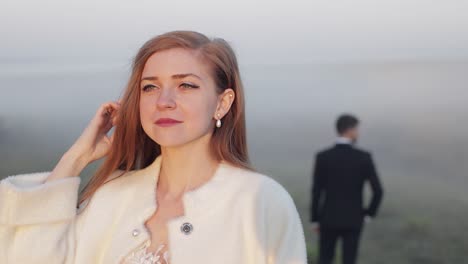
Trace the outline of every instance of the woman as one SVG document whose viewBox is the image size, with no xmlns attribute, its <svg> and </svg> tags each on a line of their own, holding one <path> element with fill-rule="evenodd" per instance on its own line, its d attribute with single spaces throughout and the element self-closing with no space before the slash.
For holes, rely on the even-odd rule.
<svg viewBox="0 0 468 264">
<path fill-rule="evenodd" d="M 295 206 L 289 194 L 274 180 L 251 169 L 247 153 L 243 90 L 236 58 L 230 46 L 222 39 L 211 40 L 198 32 L 176 31 L 157 36 L 144 44 L 135 57 L 132 72 L 125 93 L 120 101 L 103 104 L 82 134 L 60 160 L 52 172 L 12 176 L 3 180 L 0 185 L 0 263 L 159 263 L 163 264 L 200 263 L 306 263 L 305 243 L 301 223 Z M 106 160 L 84 189 L 78 202 L 79 175 L 86 165 L 105 156 Z M 106 135 L 113 126 L 115 130 L 110 138 Z"/>
</svg>

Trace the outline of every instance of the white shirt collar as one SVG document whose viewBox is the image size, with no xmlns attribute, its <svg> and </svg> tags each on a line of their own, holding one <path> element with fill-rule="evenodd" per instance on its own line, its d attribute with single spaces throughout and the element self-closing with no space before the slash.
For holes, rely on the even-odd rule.
<svg viewBox="0 0 468 264">
<path fill-rule="evenodd" d="M 346 137 L 339 137 L 336 139 L 336 143 L 339 144 L 351 144 L 353 143 L 351 139 Z"/>
</svg>

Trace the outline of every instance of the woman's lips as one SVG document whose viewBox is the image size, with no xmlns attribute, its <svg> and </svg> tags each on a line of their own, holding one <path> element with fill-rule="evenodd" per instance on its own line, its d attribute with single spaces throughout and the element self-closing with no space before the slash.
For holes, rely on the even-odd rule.
<svg viewBox="0 0 468 264">
<path fill-rule="evenodd" d="M 169 118 L 159 118 L 155 123 L 156 125 L 164 127 L 172 126 L 183 122 L 176 120 Z"/>
</svg>

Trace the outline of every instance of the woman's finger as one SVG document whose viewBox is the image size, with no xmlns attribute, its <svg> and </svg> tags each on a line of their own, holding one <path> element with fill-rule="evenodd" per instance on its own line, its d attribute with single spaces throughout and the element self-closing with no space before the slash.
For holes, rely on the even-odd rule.
<svg viewBox="0 0 468 264">
<path fill-rule="evenodd" d="M 104 104 L 103 104 L 98 111 L 102 117 L 103 116 L 105 118 L 113 117 L 117 116 L 115 114 L 118 110 L 120 107 L 120 105 L 114 102 L 109 102 Z"/>
</svg>

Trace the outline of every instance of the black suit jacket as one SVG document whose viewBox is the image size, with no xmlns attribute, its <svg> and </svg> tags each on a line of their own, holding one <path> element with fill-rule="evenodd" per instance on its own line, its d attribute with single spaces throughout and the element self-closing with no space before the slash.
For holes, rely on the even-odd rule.
<svg viewBox="0 0 468 264">
<path fill-rule="evenodd" d="M 319 222 L 321 226 L 325 227 L 346 228 L 357 228 L 362 225 L 363 219 L 366 215 L 374 217 L 376 214 L 382 199 L 383 194 L 383 190 L 376 171 L 375 166 L 370 153 L 356 148 L 349 144 L 336 144 L 335 146 L 317 153 L 315 165 L 313 172 L 312 192 L 310 216 L 312 222 Z M 372 190 L 372 195 L 370 205 L 366 208 L 363 203 L 363 187 L 366 182 L 369 182 Z"/>
</svg>

